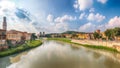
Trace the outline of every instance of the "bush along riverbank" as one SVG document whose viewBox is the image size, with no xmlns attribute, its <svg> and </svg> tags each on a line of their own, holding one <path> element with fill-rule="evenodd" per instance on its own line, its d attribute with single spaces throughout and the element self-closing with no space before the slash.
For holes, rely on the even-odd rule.
<svg viewBox="0 0 120 68">
<path fill-rule="evenodd" d="M 65 38 L 48 38 L 48 40 L 53 40 L 60 41 L 72 44 L 80 45 L 86 47 L 97 49 L 105 50 L 113 52 L 120 53 L 118 50 L 117 52 L 117 49 L 104 46 L 99 46 L 86 44 L 81 44 L 73 42 L 70 41 L 72 40 Z"/>
<path fill-rule="evenodd" d="M 19 45 L 19 46 L 15 48 L 11 48 L 4 51 L 1 51 L 0 53 L 0 57 L 4 57 L 7 56 L 18 53 L 22 52 L 26 50 L 28 50 L 39 46 L 43 43 L 39 40 L 35 40 L 31 41 L 27 41 L 25 44 Z"/>
</svg>

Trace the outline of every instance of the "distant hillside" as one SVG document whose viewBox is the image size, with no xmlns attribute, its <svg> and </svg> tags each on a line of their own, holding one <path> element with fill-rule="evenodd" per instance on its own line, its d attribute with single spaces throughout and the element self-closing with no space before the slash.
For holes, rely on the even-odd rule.
<svg viewBox="0 0 120 68">
<path fill-rule="evenodd" d="M 86 32 L 82 32 L 72 31 L 67 31 L 62 33 L 63 34 L 73 34 L 80 33 L 84 33 Z"/>
</svg>

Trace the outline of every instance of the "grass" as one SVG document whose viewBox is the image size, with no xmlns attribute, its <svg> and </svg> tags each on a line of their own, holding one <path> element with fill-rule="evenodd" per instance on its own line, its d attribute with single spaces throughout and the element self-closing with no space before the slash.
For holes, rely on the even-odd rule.
<svg viewBox="0 0 120 68">
<path fill-rule="evenodd" d="M 82 44 L 71 42 L 71 40 L 66 38 L 48 38 L 48 40 L 53 40 L 62 41 L 67 43 L 74 44 L 86 47 L 97 49 L 105 50 L 114 52 L 119 53 L 120 53 L 118 50 L 117 52 L 117 49 L 112 48 L 104 46 L 91 45 L 87 44 Z"/>
<path fill-rule="evenodd" d="M 0 52 L 0 57 L 4 57 L 7 56 L 18 53 L 22 52 L 29 49 L 34 48 L 41 45 L 43 43 L 39 40 L 35 40 L 33 41 L 29 42 L 31 41 L 29 41 L 26 43 L 22 45 L 19 45 L 18 47 L 5 50 L 5 51 Z"/>
<path fill-rule="evenodd" d="M 48 38 L 48 40 L 54 40 L 66 42 L 71 43 L 71 40 L 70 39 L 62 38 Z"/>
</svg>

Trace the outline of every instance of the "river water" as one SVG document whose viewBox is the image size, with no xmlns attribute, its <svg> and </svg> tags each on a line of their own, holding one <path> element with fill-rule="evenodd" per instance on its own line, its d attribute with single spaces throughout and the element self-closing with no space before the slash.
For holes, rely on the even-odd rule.
<svg viewBox="0 0 120 68">
<path fill-rule="evenodd" d="M 64 43 L 52 41 L 47 41 L 43 43 L 42 46 L 38 47 L 35 49 L 28 52 L 27 55 L 22 56 L 19 62 L 10 64 L 8 57 L 2 58 L 0 58 L 0 68 L 120 68 L 120 55 L 118 54 L 113 53 L 109 52 L 95 50 L 79 46 L 78 48 L 78 46 Z"/>
</svg>

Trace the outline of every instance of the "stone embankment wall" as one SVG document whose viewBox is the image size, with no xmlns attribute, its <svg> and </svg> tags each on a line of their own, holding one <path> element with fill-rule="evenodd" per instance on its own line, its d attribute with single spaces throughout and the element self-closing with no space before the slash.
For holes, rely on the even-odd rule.
<svg viewBox="0 0 120 68">
<path fill-rule="evenodd" d="M 106 41 L 96 40 L 98 41 L 94 40 L 78 40 L 72 39 L 72 42 L 83 44 L 86 44 L 99 46 L 105 46 L 114 48 L 118 50 L 119 52 L 120 50 L 120 42 L 112 41 Z"/>
</svg>

